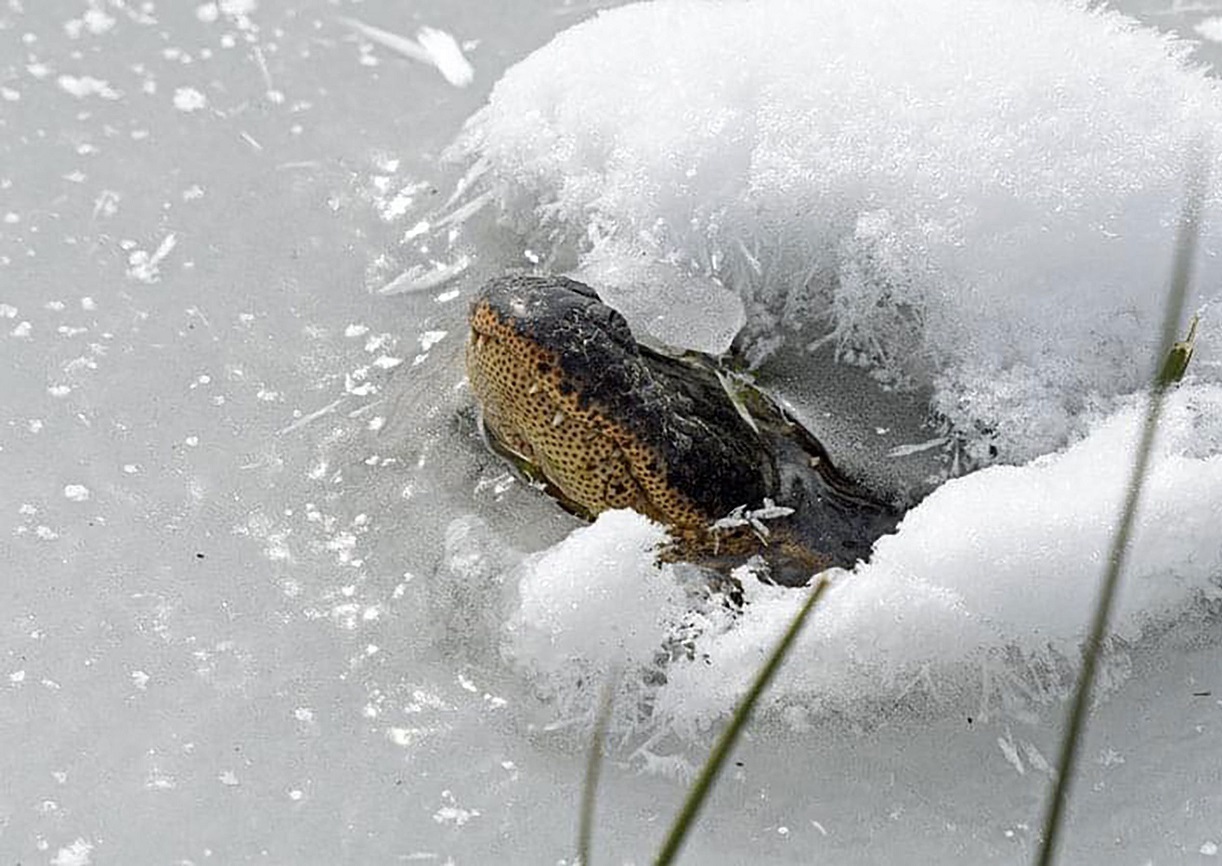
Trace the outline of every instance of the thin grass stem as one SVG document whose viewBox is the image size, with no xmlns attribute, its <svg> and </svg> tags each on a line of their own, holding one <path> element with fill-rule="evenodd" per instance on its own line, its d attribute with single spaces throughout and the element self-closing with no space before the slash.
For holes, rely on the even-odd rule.
<svg viewBox="0 0 1222 866">
<path fill-rule="evenodd" d="M 668 866 L 674 862 L 690 830 L 694 827 L 700 810 L 760 697 L 767 687 L 797 638 L 806 620 L 828 585 L 827 578 L 819 577 L 808 598 L 794 618 L 768 659 L 757 673 L 755 679 L 719 738 L 691 788 L 681 810 L 677 816 L 655 861 L 658 866 Z"/>
<path fill-rule="evenodd" d="M 1145 481 L 1166 391 L 1175 381 L 1165 362 L 1178 334 L 1194 266 L 1207 167 L 1204 157 L 1199 150 L 1191 164 L 1184 205 L 1179 223 L 1172 277 L 1165 305 L 1159 352 L 1156 359 L 1156 369 L 1139 442 L 1118 525 L 1113 537 L 1102 584 L 1083 651 L 1082 663 L 1058 757 L 1058 772 L 1043 823 L 1043 839 L 1035 861 L 1038 866 L 1052 866 L 1055 860 L 1060 833 L 1090 704 L 1097 667 L 1129 546 L 1138 506 Z"/>
<path fill-rule="evenodd" d="M 597 791 L 604 754 L 604 743 L 612 712 L 619 675 L 618 669 L 612 669 L 609 673 L 603 687 L 587 759 L 581 799 L 575 866 L 591 866 L 591 845 L 597 797 Z"/>
</svg>

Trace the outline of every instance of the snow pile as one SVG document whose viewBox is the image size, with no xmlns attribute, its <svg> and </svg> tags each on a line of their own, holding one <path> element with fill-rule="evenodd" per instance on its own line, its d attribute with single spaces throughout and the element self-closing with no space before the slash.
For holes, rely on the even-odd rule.
<svg viewBox="0 0 1222 866">
<path fill-rule="evenodd" d="M 747 351 L 760 362 L 784 340 L 833 341 L 843 361 L 869 365 L 884 382 L 933 386 L 933 405 L 984 452 L 992 444 L 1004 460 L 1022 461 L 1064 444 L 1083 431 L 1083 407 L 1139 388 L 1151 357 L 1184 184 L 1186 155 L 1199 140 L 1213 162 L 1222 110 L 1215 83 L 1184 64 L 1182 47 L 1113 13 L 1049 0 L 738 0 L 665 0 L 616 9 L 568 30 L 507 72 L 451 152 L 472 167 L 446 226 L 484 207 L 498 216 L 497 227 L 471 239 L 475 250 L 503 249 L 508 234 L 529 260 L 549 269 L 584 268 L 614 284 L 617 268 L 626 276 L 615 298 L 638 330 L 659 336 L 651 321 L 672 318 L 671 335 L 688 331 L 715 345 L 738 324 L 736 314 L 704 301 L 716 280 L 745 303 Z M 1207 218 L 1201 284 L 1217 292 L 1219 220 Z M 1212 371 L 1222 316 L 1206 316 L 1197 371 Z M 674 279 L 635 277 L 651 268 L 669 269 Z"/>
<path fill-rule="evenodd" d="M 667 635 L 666 615 L 678 609 L 683 597 L 670 572 L 654 566 L 655 548 L 666 539 L 665 529 L 632 511 L 614 511 L 604 514 L 594 525 L 575 531 L 568 539 L 528 561 L 519 581 L 520 605 L 509 627 L 518 657 L 529 659 L 539 671 L 564 671 L 573 659 L 579 658 L 606 672 L 616 665 L 643 665 L 651 663 Z"/>
<path fill-rule="evenodd" d="M 740 325 L 749 358 L 802 359 L 781 345 L 834 345 L 841 361 L 867 366 L 882 383 L 928 388 L 934 405 L 976 449 L 1011 463 L 948 482 L 909 513 L 898 534 L 879 542 L 871 563 L 839 577 L 767 700 L 793 724 L 834 711 L 869 720 L 880 706 L 971 704 L 978 714 L 1062 694 L 1073 672 L 1130 470 L 1191 152 L 1216 164 L 1222 105 L 1215 83 L 1185 64 L 1180 46 L 1111 12 L 1047 0 L 725 0 L 661 0 L 611 11 L 563 33 L 506 74 L 451 151 L 470 168 L 437 228 L 469 235 L 462 256 L 517 254 L 550 271 L 575 270 L 623 309 L 638 332 L 721 349 Z M 569 720 L 589 714 L 597 684 L 618 667 L 635 690 L 619 721 L 688 737 L 730 709 L 803 597 L 742 575 L 748 604 L 736 617 L 714 602 L 696 605 L 682 570 L 653 563 L 659 528 L 632 514 L 612 514 L 503 574 L 519 596 L 509 601 L 503 649 Z M 1206 308 L 1191 382 L 1172 394 L 1116 619 L 1121 642 L 1222 594 L 1222 314 Z M 1206 307 L 1221 283 L 1219 197 L 1213 185 L 1206 196 L 1196 308 Z"/>
<path fill-rule="evenodd" d="M 880 706 L 963 704 L 979 715 L 1013 707 L 1013 700 L 1061 695 L 1072 671 L 1101 577 L 1142 419 L 1141 405 L 1131 405 L 1101 421 L 1089 437 L 1064 452 L 1020 467 L 994 467 L 947 483 L 908 514 L 898 533 L 879 542 L 872 562 L 836 579 L 765 701 L 795 725 L 835 710 L 868 720 Z M 643 670 L 679 623 L 688 625 L 692 653 L 665 664 L 665 681 L 650 690 L 647 725 L 692 736 L 730 710 L 803 600 L 803 593 L 744 580 L 748 604 L 737 620 L 715 607 L 694 613 L 683 597 L 673 569 L 655 567 L 650 549 L 661 530 L 631 512 L 612 512 L 526 565 L 519 577 L 522 597 L 512 621 L 507 650 L 569 712 L 594 700 L 587 686 L 616 667 Z M 1184 386 L 1170 398 L 1148 481 L 1112 632 L 1129 641 L 1204 600 L 1222 596 L 1222 386 Z M 643 722 L 633 706 L 623 706 L 620 723 L 630 728 Z"/>
</svg>

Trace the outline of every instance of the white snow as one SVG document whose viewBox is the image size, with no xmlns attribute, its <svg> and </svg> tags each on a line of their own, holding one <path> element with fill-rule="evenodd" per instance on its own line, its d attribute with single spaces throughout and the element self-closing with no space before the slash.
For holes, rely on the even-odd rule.
<svg viewBox="0 0 1222 866">
<path fill-rule="evenodd" d="M 620 683 L 600 792 L 595 860 L 648 863 L 684 791 L 655 772 L 681 775 L 704 756 L 718 721 L 803 595 L 744 580 L 749 603 L 741 616 L 702 596 L 691 568 L 653 564 L 658 528 L 633 515 L 609 515 L 586 530 L 488 453 L 477 438 L 462 360 L 471 283 L 506 266 L 605 273 L 642 334 L 703 340 L 711 352 L 743 321 L 768 372 L 803 378 L 784 394 L 816 419 L 833 407 L 811 395 L 803 348 L 851 314 L 867 320 L 848 337 L 876 333 L 862 307 L 786 304 L 783 269 L 840 229 L 887 234 L 887 220 L 855 211 L 822 233 L 777 235 L 786 206 L 821 201 L 806 177 L 778 174 L 766 200 L 742 185 L 748 166 L 712 158 L 689 178 L 678 145 L 725 107 L 723 149 L 764 156 L 781 133 L 733 121 L 738 107 L 770 99 L 753 117 L 795 117 L 820 99 L 846 107 L 859 140 L 905 125 L 927 157 L 863 175 L 912 249 L 961 275 L 987 261 L 988 227 L 966 219 L 959 249 L 913 229 L 916 213 L 941 226 L 952 201 L 980 204 L 969 171 L 992 165 L 952 107 L 904 110 L 897 93 L 883 94 L 896 123 L 863 101 L 862 67 L 927 96 L 939 68 L 958 98 L 967 57 L 992 93 L 1008 80 L 1014 99 L 999 146 L 1032 135 L 1037 147 L 1005 157 L 1032 213 L 1058 188 L 1081 194 L 1049 229 L 1081 224 L 1100 182 L 1148 228 L 1157 210 L 1174 219 L 1179 174 L 1138 190 L 1164 152 L 1151 116 L 1176 102 L 1124 94 L 1191 94 L 1198 87 L 1150 33 L 1125 35 L 1089 13 L 1017 0 L 947 1 L 961 22 L 913 0 L 907 38 L 884 21 L 873 48 L 843 33 L 881 4 L 771 5 L 725 37 L 731 0 L 692 4 L 673 32 L 645 20 L 673 4 L 607 14 L 580 25 L 591 50 L 519 104 L 545 117 L 562 97 L 601 125 L 571 139 L 610 147 L 572 151 L 572 166 L 526 187 L 509 175 L 549 145 L 486 168 L 452 204 L 435 156 L 510 63 L 617 0 L 383 4 L 0 1 L 1 90 L 5 175 L 0 177 L 0 380 L 9 414 L 0 428 L 0 493 L 8 604 L 0 774 L 16 806 L 4 814 L 3 851 L 22 863 L 457 862 L 571 860 L 591 716 L 610 674 Z M 1141 385 L 1112 382 L 1092 340 L 1124 355 L 1108 296 L 1088 286 L 1070 312 L 1088 320 L 1078 331 L 1054 309 L 1036 323 L 1019 295 L 999 307 L 1024 352 L 1045 325 L 1065 331 L 1064 356 L 1102 376 L 1098 399 L 1070 380 L 1048 386 L 1068 437 L 1048 448 L 1028 443 L 1017 399 L 999 409 L 1015 439 L 1048 456 L 953 481 L 918 508 L 867 568 L 837 578 L 684 851 L 689 863 L 1020 863 L 1033 851 L 1076 648 L 1125 466 Z M 1174 396 L 1121 609 L 1073 800 L 1065 861 L 1089 863 L 1103 850 L 1119 862 L 1217 861 L 1219 728 L 1217 554 L 1205 527 L 1216 515 L 1218 411 L 1215 303 L 1188 383 Z M 338 14 L 363 15 L 412 39 L 425 22 L 453 32 L 480 72 L 466 90 L 427 80 L 435 71 L 339 37 Z M 885 397 L 920 405 L 928 392 L 872 395 L 856 368 L 835 383 L 879 452 L 926 443 L 905 465 L 936 455 L 954 432 L 940 427 L 896 439 Z M 998 287 L 1040 270 L 1016 252 L 957 319 L 958 289 L 912 320 L 914 350 L 943 344 L 947 322 L 987 336 Z M 667 188 L 712 203 L 716 176 L 730 205 L 706 268 L 657 218 L 711 225 L 709 213 L 665 199 Z M 389 262 L 378 283 L 426 292 L 387 298 L 360 292 L 361 266 L 407 234 L 422 263 Z M 634 65 L 666 54 L 678 65 L 649 100 L 620 99 Z M 1208 14 L 1171 0 L 1115 0 L 1148 9 L 1150 22 L 1187 34 Z M 577 200 L 583 184 L 622 194 L 541 228 L 534 205 Z M 691 29 L 722 55 L 720 90 L 696 50 L 662 51 Z M 107 82 L 126 98 L 72 97 L 56 82 L 61 73 Z M 1165 278 L 1166 261 L 1140 261 L 1140 236 L 1110 269 Z M 844 48 L 805 60 L 824 72 L 800 79 L 791 41 Z M 608 98 L 583 104 L 564 95 L 599 70 Z M 183 114 L 170 103 L 180 85 L 208 95 L 205 110 Z M 827 159 L 827 185 L 847 200 L 849 171 Z M 1057 98 L 1055 49 L 1074 44 Z M 1091 152 L 1094 130 L 1135 133 Z M 91 9 L 116 19 L 103 34 L 85 29 Z M 1218 67 L 1222 46 L 1201 41 L 1195 56 Z M 923 264 L 880 242 L 899 271 Z M 266 69 L 289 99 L 265 100 Z M 1026 396 L 1021 367 L 998 378 Z M 1080 271 L 1063 243 L 1056 273 Z M 385 104 L 353 114 L 352 105 L 375 92 Z M 84 503 L 65 497 L 69 484 L 89 488 Z M 1019 210 L 977 206 L 1003 222 Z M 425 333 L 448 333 L 421 353 Z"/>
<path fill-rule="evenodd" d="M 654 566 L 654 547 L 666 538 L 664 528 L 631 511 L 612 511 L 603 515 L 593 525 L 577 530 L 562 543 L 527 561 L 519 586 L 520 600 L 515 618 L 508 624 L 516 655 L 539 667 L 568 666 L 575 656 L 591 662 L 605 672 L 616 664 L 648 664 L 666 636 L 666 617 L 677 609 L 683 598 L 669 575 Z"/>
<path fill-rule="evenodd" d="M 1195 25 L 1194 30 L 1198 35 L 1207 40 L 1215 42 L 1222 42 L 1222 16 L 1215 16 L 1204 19 Z"/>
<path fill-rule="evenodd" d="M 91 491 L 85 485 L 75 484 L 70 484 L 64 486 L 63 494 L 68 501 L 77 502 L 84 502 L 89 500 L 91 496 Z"/>
<path fill-rule="evenodd" d="M 164 237 L 156 249 L 150 254 L 147 250 L 135 248 L 129 253 L 128 260 L 129 266 L 125 272 L 128 277 L 139 282 L 151 285 L 160 281 L 161 277 L 160 265 L 164 260 L 176 247 L 178 242 L 177 235 L 172 232 Z"/>
<path fill-rule="evenodd" d="M 852 4 L 766 0 L 713 4 L 665 0 L 618 9 L 569 30 L 507 72 L 450 153 L 472 166 L 452 207 L 492 197 L 500 220 L 473 224 L 490 247 L 509 233 L 550 263 L 570 261 L 626 313 L 639 334 L 665 339 L 658 322 L 673 313 L 679 332 L 724 348 L 743 320 L 757 359 L 787 340 L 835 340 L 843 360 L 869 365 L 887 382 L 932 387 L 933 403 L 970 443 L 995 446 L 1008 463 L 948 482 L 909 513 L 897 534 L 881 540 L 870 563 L 838 578 L 767 700 L 793 724 L 832 710 L 868 717 L 879 702 L 914 701 L 944 707 L 969 698 L 984 716 L 1024 699 L 1060 697 L 1074 667 L 1130 471 L 1190 149 L 1200 146 L 1214 164 L 1222 107 L 1215 84 L 1184 64 L 1177 45 L 1114 14 L 1040 0 L 865 0 Z M 748 605 L 736 620 L 715 605 L 695 612 L 678 570 L 653 564 L 659 529 L 636 515 L 611 513 L 511 572 L 520 593 L 504 639 L 510 657 L 567 714 L 588 715 L 597 681 L 618 668 L 645 670 L 664 641 L 680 633 L 693 645 L 693 660 L 673 659 L 649 696 L 648 725 L 693 737 L 729 710 L 804 597 L 743 575 Z M 1207 302 L 1217 295 L 1218 194 L 1210 191 L 1202 247 L 1205 322 L 1190 382 L 1169 399 L 1114 627 L 1121 643 L 1222 593 L 1222 395 L 1216 358 L 1222 326 Z M 628 727 L 642 723 L 631 706 L 619 718 Z"/>
<path fill-rule="evenodd" d="M 214 23 L 219 20 L 220 10 L 215 3 L 205 3 L 195 8 L 196 16 L 202 23 Z"/>
<path fill-rule="evenodd" d="M 49 862 L 54 866 L 89 866 L 92 862 L 92 856 L 93 844 L 82 838 L 78 838 L 68 845 L 59 849 L 56 854 Z"/>
<path fill-rule="evenodd" d="M 109 100 L 117 100 L 123 95 L 111 86 L 107 81 L 88 76 L 80 76 L 62 75 L 58 77 L 57 82 L 62 90 L 78 99 L 93 95 Z"/>
<path fill-rule="evenodd" d="M 460 87 L 465 87 L 474 79 L 474 69 L 463 53 L 462 49 L 452 35 L 445 31 L 430 27 L 422 27 L 417 33 L 417 41 L 426 54 L 429 60 L 450 84 Z"/>
<path fill-rule="evenodd" d="M 765 702 L 820 713 L 831 710 L 869 714 L 878 701 L 897 701 L 915 690 L 934 704 L 972 694 L 982 714 L 1013 703 L 1016 671 L 1032 664 L 1073 664 L 1102 574 L 1142 414 L 1133 404 L 1098 423 L 1086 439 L 1067 450 L 1020 467 L 996 466 L 947 483 L 908 514 L 898 533 L 880 540 L 870 563 L 837 578 Z M 587 690 L 578 673 L 646 666 L 679 621 L 701 622 L 693 662 L 673 662 L 655 695 L 651 724 L 694 735 L 730 710 L 804 598 L 802 593 L 764 585 L 744 575 L 748 606 L 732 625 L 717 611 L 692 618 L 672 568 L 653 565 L 660 529 L 632 512 L 611 512 L 524 565 L 518 610 L 510 622 L 507 646 L 523 668 L 560 693 L 560 705 L 580 704 Z M 1200 600 L 1222 596 L 1222 387 L 1200 385 L 1182 388 L 1170 399 L 1139 517 L 1113 630 L 1122 641 L 1137 641 L 1145 628 L 1183 613 Z"/>
<path fill-rule="evenodd" d="M 427 352 L 439 342 L 446 337 L 448 332 L 443 330 L 426 331 L 421 334 L 419 339 L 421 348 L 421 351 Z"/>
<path fill-rule="evenodd" d="M 396 52 L 403 56 L 435 67 L 450 84 L 457 87 L 465 87 L 471 83 L 474 77 L 474 70 L 454 37 L 446 31 L 431 27 L 420 27 L 414 40 L 351 18 L 340 18 L 341 23 L 371 41 Z"/>
<path fill-rule="evenodd" d="M 86 32 L 92 35 L 100 35 L 112 30 L 117 20 L 95 5 L 94 7 L 86 10 L 79 19 L 70 19 L 64 23 L 64 31 L 71 39 L 79 39 Z"/>
<path fill-rule="evenodd" d="M 491 197 L 501 221 L 548 263 L 571 262 L 605 275 L 620 261 L 630 274 L 616 297 L 639 330 L 662 309 L 700 315 L 712 330 L 733 323 L 721 308 L 701 308 L 708 282 L 717 281 L 745 301 L 751 357 L 762 361 L 782 340 L 833 341 L 843 360 L 869 366 L 886 381 L 934 387 L 933 405 L 983 448 L 985 439 L 1010 460 L 1026 460 L 1081 435 L 1084 403 L 1133 391 L 1144 381 L 1154 343 L 1189 153 L 1201 141 L 1214 165 L 1222 112 L 1215 82 L 1183 62 L 1184 48 L 1114 13 L 1044 0 L 860 0 L 764 0 L 711 4 L 688 0 L 666 0 L 616 9 L 564 32 L 504 75 L 449 154 L 472 167 L 458 206 Z M 1203 290 L 1192 306 L 1217 298 L 1218 196 L 1211 192 L 1203 246 Z M 629 299 L 651 291 L 631 274 L 657 262 L 695 279 L 686 297 L 676 279 L 663 280 L 664 298 Z M 1216 359 L 1222 317 L 1206 315 L 1201 361 Z"/>
<path fill-rule="evenodd" d="M 220 0 L 219 6 L 222 13 L 229 16 L 243 16 L 253 14 L 257 8 L 257 0 Z"/>
<path fill-rule="evenodd" d="M 207 105 L 207 97 L 196 88 L 185 86 L 176 88 L 173 98 L 174 107 L 178 110 L 187 113 L 203 110 Z"/>
</svg>

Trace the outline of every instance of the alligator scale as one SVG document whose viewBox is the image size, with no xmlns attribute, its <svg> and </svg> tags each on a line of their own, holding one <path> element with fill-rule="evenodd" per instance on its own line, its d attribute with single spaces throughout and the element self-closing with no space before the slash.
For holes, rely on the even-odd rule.
<svg viewBox="0 0 1222 866">
<path fill-rule="evenodd" d="M 895 529 L 901 511 L 867 493 L 838 471 L 819 442 L 774 401 L 706 356 L 690 353 L 674 359 L 637 344 L 622 315 L 602 303 L 590 287 L 566 278 L 518 275 L 495 278 L 482 287 L 471 307 L 467 369 L 489 443 L 573 512 L 588 519 L 607 509 L 630 508 L 667 526 L 674 541 L 664 555 L 724 569 L 759 554 L 768 563 L 773 581 L 800 586 L 829 565 L 848 567 L 867 556 L 875 539 Z"/>
</svg>

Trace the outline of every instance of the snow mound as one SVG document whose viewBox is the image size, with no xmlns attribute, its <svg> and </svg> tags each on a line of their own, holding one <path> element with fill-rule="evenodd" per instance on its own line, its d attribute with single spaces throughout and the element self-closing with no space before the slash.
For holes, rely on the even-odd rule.
<svg viewBox="0 0 1222 866">
<path fill-rule="evenodd" d="M 984 453 L 1020 462 L 1063 445 L 1084 431 L 1083 412 L 1095 400 L 1133 392 L 1144 382 L 1157 333 L 1189 153 L 1199 143 L 1215 164 L 1222 111 L 1216 83 L 1186 63 L 1184 46 L 1111 12 L 1052 0 L 730 0 L 664 0 L 615 9 L 566 31 L 506 73 L 449 153 L 471 167 L 446 228 L 484 208 L 476 249 L 504 249 L 507 236 L 541 267 L 594 272 L 638 332 L 721 349 L 743 315 L 708 300 L 710 283 L 726 288 L 745 305 L 744 347 L 758 363 L 784 341 L 833 342 L 842 361 L 866 365 L 885 383 L 933 388 L 932 405 Z M 1202 244 L 1203 284 L 1217 297 L 1218 195 L 1210 192 Z M 1222 316 L 1205 318 L 1197 370 L 1216 379 Z"/>
<path fill-rule="evenodd" d="M 810 378 L 831 373 L 802 365 L 832 345 L 839 362 L 864 366 L 884 385 L 918 389 L 974 454 L 1009 462 L 948 482 L 909 512 L 898 533 L 877 543 L 871 562 L 838 577 L 766 699 L 769 713 L 796 725 L 842 712 L 855 724 L 878 719 L 880 708 L 968 706 L 981 715 L 1063 695 L 1073 674 L 1132 462 L 1192 153 L 1203 154 L 1214 179 L 1205 194 L 1195 309 L 1205 312 L 1190 381 L 1170 395 L 1117 611 L 1116 648 L 1222 597 L 1222 317 L 1208 307 L 1222 284 L 1219 142 L 1222 108 L 1216 83 L 1186 63 L 1184 46 L 1106 10 L 1052 0 L 660 0 L 607 12 L 567 31 L 507 72 L 449 152 L 468 169 L 445 213 L 432 224 L 461 261 L 519 255 L 542 270 L 577 272 L 626 314 L 636 333 L 719 352 L 736 333 L 749 359 Z M 553 702 L 558 722 L 589 722 L 600 682 L 621 671 L 618 728 L 683 739 L 699 735 L 731 709 L 804 596 L 741 575 L 747 605 L 739 612 L 693 592 L 689 571 L 653 563 L 660 529 L 636 514 L 614 513 L 499 574 L 508 590 L 499 648 Z M 437 255 L 433 237 L 419 249 Z"/>
<path fill-rule="evenodd" d="M 642 665 L 650 663 L 666 637 L 666 614 L 678 609 L 682 595 L 673 581 L 654 565 L 656 547 L 668 537 L 663 527 L 632 511 L 613 511 L 603 514 L 595 524 L 578 530 L 558 545 L 530 559 L 519 581 L 520 605 L 509 625 L 517 656 L 531 660 L 539 670 L 565 669 L 573 658 L 582 658 L 607 671 L 617 664 Z"/>
<path fill-rule="evenodd" d="M 948 482 L 908 514 L 897 534 L 880 540 L 870 563 L 837 577 L 767 696 L 764 705 L 796 726 L 834 711 L 862 721 L 876 717 L 879 706 L 916 705 L 937 711 L 967 703 L 969 713 L 1007 712 L 1025 700 L 1061 697 L 1072 676 L 1102 573 L 1142 421 L 1141 400 L 1101 420 L 1087 438 L 1065 451 L 1019 467 L 997 466 Z M 747 605 L 737 617 L 714 605 L 694 611 L 673 568 L 654 566 L 652 547 L 662 535 L 658 527 L 632 512 L 612 512 L 526 563 L 516 575 L 522 596 L 512 617 L 505 650 L 567 714 L 588 713 L 594 699 L 590 687 L 618 669 L 644 677 L 650 688 L 620 689 L 637 701 L 621 706 L 620 725 L 695 737 L 731 709 L 802 602 L 804 593 L 761 584 L 744 573 Z M 1112 632 L 1123 644 L 1222 592 L 1222 386 L 1195 384 L 1170 395 L 1143 499 Z M 660 681 L 647 673 L 667 637 L 685 636 L 688 652 L 669 658 Z M 646 690 L 649 715 L 638 714 Z"/>
</svg>

